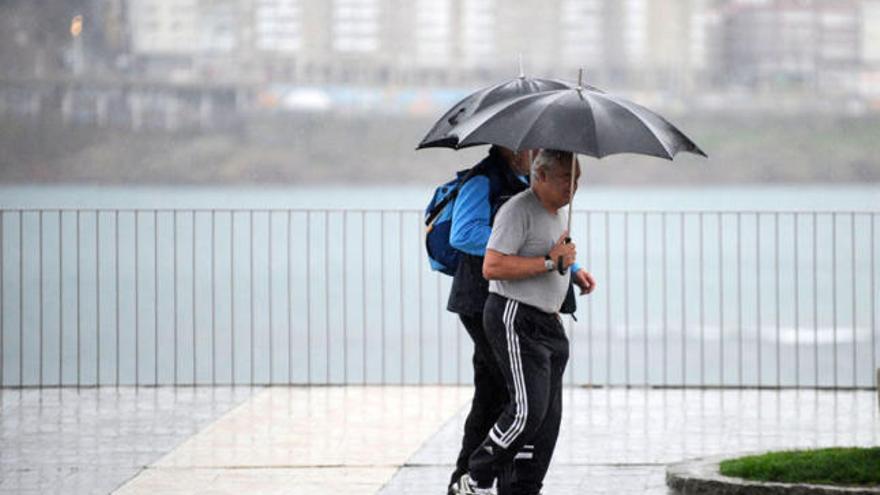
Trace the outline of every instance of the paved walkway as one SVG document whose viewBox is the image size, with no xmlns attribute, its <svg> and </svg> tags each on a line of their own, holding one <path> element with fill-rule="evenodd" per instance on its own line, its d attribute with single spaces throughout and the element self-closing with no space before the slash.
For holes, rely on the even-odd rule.
<svg viewBox="0 0 880 495">
<path fill-rule="evenodd" d="M 465 387 L 283 387 L 7 390 L 0 391 L 0 493 L 121 493 L 223 494 L 227 493 L 380 494 L 385 495 L 443 493 L 456 453 L 471 390 Z M 785 448 L 843 445 L 877 445 L 880 441 L 876 396 L 873 392 L 666 390 L 623 389 L 597 390 L 567 389 L 562 431 L 545 490 L 546 494 L 617 493 L 666 493 L 663 464 L 687 458 Z"/>
</svg>

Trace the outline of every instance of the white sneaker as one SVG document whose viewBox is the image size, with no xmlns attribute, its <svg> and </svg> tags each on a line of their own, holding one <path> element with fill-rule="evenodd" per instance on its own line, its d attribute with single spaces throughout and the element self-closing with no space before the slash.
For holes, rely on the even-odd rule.
<svg viewBox="0 0 880 495">
<path fill-rule="evenodd" d="M 482 488 L 478 487 L 475 481 L 471 479 L 466 472 L 460 479 L 454 488 L 454 493 L 461 495 L 498 495 L 494 487 L 486 488 Z"/>
</svg>

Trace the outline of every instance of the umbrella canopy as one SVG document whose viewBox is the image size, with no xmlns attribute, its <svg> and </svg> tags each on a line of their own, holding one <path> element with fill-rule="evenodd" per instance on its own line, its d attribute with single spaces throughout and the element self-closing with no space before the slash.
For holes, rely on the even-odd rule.
<svg viewBox="0 0 880 495">
<path fill-rule="evenodd" d="M 705 153 L 687 136 L 659 115 L 633 102 L 586 86 L 572 89 L 554 90 L 525 95 L 497 103 L 477 113 L 451 130 L 449 134 L 458 139 L 458 148 L 482 144 L 495 144 L 514 150 L 543 148 L 563 150 L 599 158 L 618 153 L 635 153 L 670 159 L 678 152 L 690 152 L 706 157 Z"/>
<path fill-rule="evenodd" d="M 457 148 L 458 138 L 450 133 L 455 127 L 465 121 L 471 116 L 500 102 L 525 95 L 546 91 L 573 88 L 572 84 L 564 81 L 552 79 L 532 78 L 521 75 L 514 79 L 480 89 L 466 97 L 456 104 L 441 117 L 422 140 L 416 149 L 438 147 Z"/>
<path fill-rule="evenodd" d="M 583 154 L 598 158 L 619 153 L 635 153 L 671 159 L 679 152 L 690 152 L 706 157 L 705 153 L 687 136 L 659 115 L 635 103 L 582 85 L 582 72 L 577 88 L 553 90 L 526 95 L 500 102 L 476 113 L 450 131 L 449 135 L 457 137 L 459 148 L 488 143 L 502 146 L 515 151 L 526 149 L 553 149 L 572 152 L 570 197 L 568 203 L 568 231 L 571 231 L 571 212 L 574 190 L 576 154 Z M 560 275 L 564 273 L 561 256 L 557 263 Z"/>
</svg>

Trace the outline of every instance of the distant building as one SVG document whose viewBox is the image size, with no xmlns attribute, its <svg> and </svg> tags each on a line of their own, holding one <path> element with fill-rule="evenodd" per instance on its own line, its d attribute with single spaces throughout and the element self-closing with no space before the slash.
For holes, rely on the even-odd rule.
<svg viewBox="0 0 880 495">
<path fill-rule="evenodd" d="M 880 0 L 865 0 L 861 5 L 860 17 L 861 23 L 860 36 L 860 63 L 863 69 L 860 85 L 860 92 L 874 100 L 876 106 L 880 107 Z"/>
<path fill-rule="evenodd" d="M 450 66 L 455 58 L 455 51 L 454 42 L 456 29 L 454 24 L 455 14 L 451 0 L 415 0 L 415 18 L 412 26 L 415 38 L 413 60 L 424 67 L 434 67 L 442 69 Z"/>
<path fill-rule="evenodd" d="M 566 67 L 583 67 L 588 71 L 600 70 L 605 64 L 605 49 L 607 36 L 604 19 L 607 1 L 599 0 L 562 0 L 560 15 L 560 55 L 562 64 Z"/>
<path fill-rule="evenodd" d="M 589 82 L 614 86 L 656 88 L 682 93 L 714 84 L 730 84 L 852 89 L 865 86 L 880 69 L 880 0 L 522 0 L 514 3 L 491 0 L 105 0 L 127 18 L 128 47 L 140 66 L 148 72 L 202 80 L 238 80 L 297 83 L 454 84 L 474 79 L 497 79 L 517 75 L 521 56 L 525 73 L 575 79 L 578 68 L 584 68 Z"/>
<path fill-rule="evenodd" d="M 129 49 L 129 25 L 126 12 L 127 4 L 122 0 L 102 0 L 99 4 L 99 8 L 102 14 L 102 28 L 107 52 L 117 55 L 128 53 Z"/>
<path fill-rule="evenodd" d="M 380 0 L 333 0 L 330 31 L 333 51 L 339 53 L 374 53 L 380 51 L 381 7 Z"/>
<path fill-rule="evenodd" d="M 859 2 L 847 0 L 777 0 L 759 3 L 738 1 L 729 3 L 722 12 L 723 24 L 723 47 L 721 63 L 718 68 L 727 82 L 751 86 L 766 85 L 789 87 L 823 87 L 852 88 L 860 71 L 860 41 L 862 26 L 859 15 Z"/>
<path fill-rule="evenodd" d="M 301 0 L 256 0 L 253 13 L 254 47 L 259 51 L 281 55 L 286 54 L 295 54 L 301 51 L 304 46 L 305 33 L 303 3 Z"/>
<path fill-rule="evenodd" d="M 457 49 L 455 54 L 458 61 L 458 66 L 463 69 L 471 69 L 493 65 L 499 52 L 498 39 L 499 20 L 497 13 L 498 9 L 497 4 L 498 0 L 462 0 L 457 2 L 458 24 L 457 29 L 452 33 Z"/>
<path fill-rule="evenodd" d="M 240 2 L 236 0 L 211 0 L 198 3 L 198 31 L 199 35 L 198 50 L 203 53 L 212 54 L 228 54 L 239 48 L 242 43 L 243 30 L 239 27 L 242 20 L 245 16 L 245 12 Z"/>
<path fill-rule="evenodd" d="M 158 56 L 191 56 L 202 52 L 204 48 L 201 43 L 204 38 L 201 34 L 202 19 L 199 0 L 140 0 L 128 3 L 128 19 L 130 23 L 131 45 L 132 52 L 139 55 Z"/>
<path fill-rule="evenodd" d="M 691 62 L 679 64 L 677 58 L 691 59 L 689 45 L 703 38 L 694 34 L 692 9 L 701 0 L 663 1 L 664 6 L 644 0 L 532 0 L 504 4 L 498 0 L 304 0 L 142 0 L 127 2 L 131 53 L 148 68 L 190 68 L 193 77 L 222 75 L 224 65 L 230 77 L 251 77 L 260 80 L 371 80 L 386 81 L 419 79 L 456 80 L 471 74 L 516 74 L 521 56 L 526 73 L 547 73 L 572 78 L 580 66 L 592 77 L 612 77 L 622 81 L 658 78 L 654 68 L 668 63 L 687 68 Z M 653 27 L 659 14 L 663 29 Z"/>
</svg>

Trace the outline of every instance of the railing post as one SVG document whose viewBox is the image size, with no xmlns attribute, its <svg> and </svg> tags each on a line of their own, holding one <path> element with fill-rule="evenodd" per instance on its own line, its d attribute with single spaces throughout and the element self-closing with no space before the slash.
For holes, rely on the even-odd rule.
<svg viewBox="0 0 880 495">
<path fill-rule="evenodd" d="M 4 320 L 4 267 L 5 262 L 4 253 L 4 211 L 0 209 L 0 389 L 4 384 L 5 351 L 4 340 L 5 327 Z"/>
</svg>

